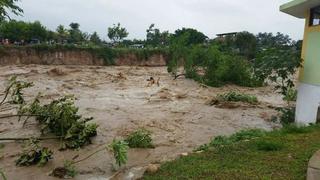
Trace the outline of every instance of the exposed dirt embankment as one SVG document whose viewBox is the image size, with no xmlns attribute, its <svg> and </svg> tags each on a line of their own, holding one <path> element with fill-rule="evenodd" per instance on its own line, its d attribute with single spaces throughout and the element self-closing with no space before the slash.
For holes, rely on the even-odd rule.
<svg viewBox="0 0 320 180">
<path fill-rule="evenodd" d="M 105 60 L 98 55 L 93 52 L 86 50 L 57 50 L 51 51 L 38 50 L 30 48 L 7 48 L 1 49 L 0 56 L 0 65 L 26 65 L 30 64 L 49 65 L 99 65 L 106 65 Z M 129 53 L 118 56 L 112 59 L 114 65 L 124 66 L 122 65 L 131 66 L 166 66 L 166 59 L 164 55 L 160 54 L 156 54 L 152 55 L 145 59 L 142 59 L 138 56 L 133 53 Z"/>
<path fill-rule="evenodd" d="M 151 66 L 149 67 L 156 66 L 166 66 L 166 59 L 164 55 L 160 54 L 156 54 L 152 55 L 146 59 L 140 59 L 137 55 L 133 54 L 128 54 L 124 55 L 115 59 L 115 65 L 124 66 Z"/>
</svg>

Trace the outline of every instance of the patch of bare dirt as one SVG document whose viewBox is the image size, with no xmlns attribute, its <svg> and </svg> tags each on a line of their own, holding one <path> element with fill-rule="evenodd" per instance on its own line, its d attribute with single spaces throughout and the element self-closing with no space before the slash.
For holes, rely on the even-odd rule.
<svg viewBox="0 0 320 180">
<path fill-rule="evenodd" d="M 144 170 L 154 171 L 155 167 L 148 164 L 156 164 L 176 158 L 183 153 L 190 152 L 195 148 L 207 142 L 213 137 L 219 135 L 228 135 L 245 128 L 257 128 L 270 129 L 275 125 L 266 119 L 277 113 L 272 107 L 285 105 L 281 97 L 274 93 L 271 87 L 255 88 L 245 88 L 234 86 L 227 86 L 219 88 L 204 87 L 193 81 L 181 77 L 175 81 L 167 72 L 165 67 L 130 67 L 122 66 L 118 67 L 78 66 L 43 66 L 39 65 L 17 66 L 0 66 L 0 89 L 4 89 L 6 80 L 10 75 L 18 74 L 21 79 L 34 82 L 35 86 L 25 93 L 29 98 L 34 96 L 39 92 L 43 93 L 43 98 L 49 101 L 61 95 L 74 94 L 78 99 L 76 103 L 80 108 L 80 113 L 87 117 L 94 117 L 94 122 L 99 123 L 98 136 L 94 139 L 93 144 L 77 151 L 70 150 L 59 152 L 59 142 L 52 140 L 41 143 L 54 151 L 54 159 L 44 167 L 16 167 L 14 162 L 21 150 L 22 142 L 3 142 L 5 146 L 0 152 L 0 169 L 4 170 L 9 179 L 40 180 L 55 179 L 48 175 L 54 168 L 63 166 L 64 161 L 76 156 L 84 157 L 103 145 L 111 143 L 113 139 L 127 134 L 139 128 L 144 128 L 152 132 L 155 149 L 131 149 L 128 155 L 130 160 L 121 174 L 117 174 L 116 177 L 134 179 Z M 91 178 L 96 179 L 105 179 L 115 174 L 113 167 L 114 160 L 111 153 L 102 152 L 76 166 L 80 174 L 74 179 L 86 180 Z M 250 107 L 243 107 L 243 104 L 237 105 L 233 108 L 209 106 L 206 102 L 217 95 L 231 90 L 252 94 L 257 96 L 262 104 Z M 30 119 L 25 127 L 16 118 L 0 119 L 0 137 L 19 137 L 40 136 L 39 128 L 34 120 Z M 148 86 L 150 77 L 160 78 L 159 85 Z M 13 110 L 8 109 L 8 113 L 14 114 Z"/>
</svg>

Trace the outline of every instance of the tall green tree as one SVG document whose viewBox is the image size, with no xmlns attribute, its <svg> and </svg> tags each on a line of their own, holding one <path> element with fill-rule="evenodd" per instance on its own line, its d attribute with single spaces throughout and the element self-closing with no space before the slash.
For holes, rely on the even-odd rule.
<svg viewBox="0 0 320 180">
<path fill-rule="evenodd" d="M 236 37 L 235 38 L 235 46 L 239 51 L 240 55 L 244 56 L 245 57 L 248 59 L 253 59 L 255 56 L 256 51 L 256 47 L 257 43 L 255 35 L 251 33 L 245 31 L 243 32 L 237 33 Z"/>
<path fill-rule="evenodd" d="M 147 30 L 147 44 L 153 46 L 165 46 L 169 44 L 170 37 L 170 33 L 167 31 L 162 32 L 157 28 L 155 28 L 155 24 L 151 24 Z"/>
<path fill-rule="evenodd" d="M 2 21 L 6 19 L 6 18 L 10 19 L 9 12 L 11 12 L 16 15 L 20 15 L 24 12 L 23 11 L 18 5 L 15 4 L 20 0 L 0 0 L 0 21 Z"/>
<path fill-rule="evenodd" d="M 271 33 L 261 33 L 257 35 L 258 43 L 258 51 L 254 62 L 255 74 L 262 80 L 269 80 L 277 84 L 276 88 L 281 94 L 285 95 L 288 91 L 294 87 L 294 83 L 292 77 L 296 72 L 297 68 L 301 67 L 301 60 L 300 56 L 301 52 L 301 47 L 295 42 L 291 40 L 289 36 L 279 33 L 275 35 Z"/>
<path fill-rule="evenodd" d="M 126 28 L 123 27 L 122 28 L 120 23 L 119 22 L 116 26 L 114 23 L 113 27 L 109 27 L 108 30 L 108 35 L 109 39 L 113 41 L 113 43 L 117 43 L 121 42 L 124 38 L 128 37 L 129 33 L 127 32 Z"/>
<path fill-rule="evenodd" d="M 176 30 L 174 34 L 172 36 L 172 40 L 170 40 L 174 42 L 176 38 L 177 39 L 183 36 L 185 37 L 186 36 L 188 37 L 187 40 L 186 44 L 189 45 L 201 44 L 205 43 L 208 37 L 204 34 L 203 33 L 191 28 L 181 28 L 183 29 Z"/>
<path fill-rule="evenodd" d="M 73 23 L 75 22 L 71 23 L 70 22 L 69 37 L 69 42 L 72 43 L 79 43 L 85 40 L 84 39 L 84 38 L 82 33 L 80 29 L 80 24 L 78 23 Z"/>
<path fill-rule="evenodd" d="M 101 40 L 97 32 L 94 32 L 90 37 L 90 42 L 91 42 L 98 45 L 99 43 L 100 45 L 102 41 Z"/>
<path fill-rule="evenodd" d="M 27 40 L 36 39 L 41 40 L 39 41 L 43 41 L 47 40 L 48 33 L 49 33 L 46 28 L 47 27 L 45 27 L 38 21 L 36 21 L 32 23 L 27 23 L 27 30 L 26 34 Z"/>
<path fill-rule="evenodd" d="M 41 41 L 43 41 L 47 40 L 48 34 L 48 32 L 46 28 L 38 21 L 32 22 L 33 23 L 28 23 L 21 21 L 12 20 L 10 21 L 4 21 L 0 26 L 0 37 L 8 39 L 11 41 L 19 41 L 23 40 L 28 42 L 29 41 L 33 39 L 37 39 Z"/>
<path fill-rule="evenodd" d="M 56 29 L 57 35 L 57 41 L 60 43 L 62 43 L 68 40 L 68 35 L 69 35 L 68 31 L 63 25 L 59 25 Z"/>
<path fill-rule="evenodd" d="M 80 24 L 78 23 L 72 23 L 69 25 L 71 29 L 69 31 L 69 41 L 72 43 L 79 43 L 86 42 L 90 39 L 90 35 L 88 33 L 84 32 L 83 33 L 80 29 Z"/>
</svg>

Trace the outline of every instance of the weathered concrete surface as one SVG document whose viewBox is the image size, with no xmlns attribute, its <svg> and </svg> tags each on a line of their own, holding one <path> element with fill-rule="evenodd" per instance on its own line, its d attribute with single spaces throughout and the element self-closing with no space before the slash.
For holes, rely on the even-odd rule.
<svg viewBox="0 0 320 180">
<path fill-rule="evenodd" d="M 320 150 L 317 152 L 316 152 L 310 160 L 309 162 L 307 176 L 307 180 L 320 180 Z"/>
</svg>

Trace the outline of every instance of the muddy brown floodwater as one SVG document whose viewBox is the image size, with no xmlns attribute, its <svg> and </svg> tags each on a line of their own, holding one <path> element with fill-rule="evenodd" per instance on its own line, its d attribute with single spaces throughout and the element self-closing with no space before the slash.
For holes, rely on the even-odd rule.
<svg viewBox="0 0 320 180">
<path fill-rule="evenodd" d="M 13 75 L 18 75 L 19 79 L 35 82 L 35 86 L 27 90 L 25 96 L 32 98 L 40 91 L 48 101 L 67 94 L 74 94 L 77 98 L 76 104 L 80 107 L 80 114 L 87 117 L 94 116 L 94 121 L 99 125 L 97 137 L 93 139 L 93 144 L 78 150 L 59 151 L 59 142 L 54 140 L 42 142 L 42 145 L 49 147 L 54 151 L 54 158 L 44 167 L 15 167 L 15 161 L 22 149 L 23 142 L 2 142 L 5 146 L 0 152 L 0 167 L 5 173 L 9 180 L 29 180 L 56 179 L 48 175 L 52 169 L 62 165 L 64 161 L 76 156 L 83 157 L 93 152 L 102 146 L 111 143 L 114 138 L 120 138 L 139 128 L 144 128 L 151 131 L 156 149 L 131 149 L 128 154 L 129 160 L 125 172 L 119 175 L 115 179 L 135 179 L 140 175 L 148 164 L 155 164 L 171 160 L 186 152 L 190 152 L 198 146 L 208 142 L 214 136 L 231 134 L 242 129 L 254 128 L 270 129 L 278 125 L 268 121 L 276 112 L 272 107 L 285 105 L 281 97 L 274 92 L 271 87 L 253 88 L 245 88 L 234 86 L 227 86 L 220 88 L 212 88 L 204 87 L 189 79 L 181 78 L 174 80 L 167 72 L 165 67 L 127 67 L 123 66 L 113 67 L 91 66 L 53 66 L 30 65 L 26 66 L 0 66 L 0 89 L 4 89 L 6 80 Z M 110 152 L 102 152 L 76 166 L 79 173 L 75 179 L 106 179 L 115 173 L 113 165 L 114 161 Z M 252 107 L 245 106 L 232 109 L 220 109 L 213 106 L 206 105 L 207 101 L 219 94 L 231 90 L 235 90 L 256 95 L 261 102 L 260 106 Z M 27 137 L 40 135 L 39 128 L 34 120 L 29 121 L 24 128 L 16 118 L 0 119 L 0 138 L 9 137 Z M 149 77 L 160 78 L 159 85 L 147 86 Z M 14 109 L 8 108 L 0 114 L 5 115 L 16 113 Z"/>
</svg>

